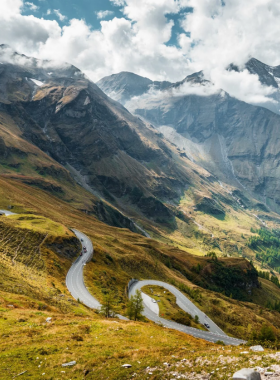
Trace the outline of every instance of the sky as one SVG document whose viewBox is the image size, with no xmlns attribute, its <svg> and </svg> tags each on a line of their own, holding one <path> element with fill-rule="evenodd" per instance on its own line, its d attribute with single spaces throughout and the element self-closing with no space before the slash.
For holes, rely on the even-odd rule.
<svg viewBox="0 0 280 380">
<path fill-rule="evenodd" d="M 246 70 L 242 73 L 230 73 L 226 68 L 231 63 L 243 66 L 250 57 L 254 57 L 270 65 L 280 65 L 280 2 L 273 0 L 256 0 L 245 2 L 241 0 L 29 0 L 0 0 L 0 43 L 9 44 L 12 48 L 21 53 L 43 59 L 66 61 L 78 67 L 92 80 L 96 81 L 107 75 L 124 71 L 130 71 L 154 80 L 168 80 L 173 82 L 181 80 L 191 73 L 203 70 L 207 78 L 221 88 L 239 98 L 253 103 L 260 100 L 265 102 L 267 95 L 274 90 L 264 88 L 255 75 L 250 75 Z"/>
</svg>

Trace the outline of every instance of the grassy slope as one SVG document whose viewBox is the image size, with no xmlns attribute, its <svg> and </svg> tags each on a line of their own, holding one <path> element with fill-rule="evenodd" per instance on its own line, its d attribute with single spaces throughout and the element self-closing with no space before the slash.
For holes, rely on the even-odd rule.
<svg viewBox="0 0 280 380">
<path fill-rule="evenodd" d="M 129 230 L 110 227 L 62 202 L 54 197 L 50 196 L 43 192 L 13 181 L 0 179 L 0 193 L 6 194 L 6 198 L 1 196 L 0 208 L 6 208 L 8 204 L 14 205 L 14 211 L 41 215 L 67 227 L 74 227 L 84 232 L 92 239 L 95 250 L 94 260 L 86 268 L 85 280 L 88 287 L 97 298 L 101 300 L 104 293 L 109 289 L 113 289 L 120 301 L 120 306 L 124 312 L 125 294 L 125 288 L 129 280 L 134 277 L 140 278 L 153 278 L 170 282 L 178 286 L 182 283 L 191 289 L 198 288 L 199 297 L 195 297 L 197 304 L 227 331 L 237 336 L 248 337 L 250 333 L 249 324 L 254 328 L 258 329 L 265 320 L 279 328 L 280 324 L 277 313 L 266 310 L 262 312 L 260 307 L 251 303 L 236 301 L 217 293 L 209 291 L 194 285 L 188 280 L 176 269 L 169 268 L 162 263 L 169 258 L 190 273 L 193 265 L 208 263 L 208 258 L 195 256 L 161 243 L 130 232 Z M 46 268 L 44 284 L 48 283 L 52 292 L 56 293 L 63 292 L 67 293 L 64 283 L 64 279 L 73 259 L 62 254 L 58 251 L 47 249 L 46 262 Z M 280 292 L 278 288 L 273 288 L 273 294 L 267 290 L 267 286 L 257 290 L 256 300 L 260 303 L 261 298 L 267 296 L 280 299 Z M 233 258 L 222 259 L 230 265 L 243 265 L 244 271 L 248 266 L 248 262 Z M 26 228 L 27 220 L 19 221 L 17 216 L 8 223 L 23 223 Z M 68 310 L 72 303 L 66 302 Z M 58 300 L 54 298 L 54 307 Z M 218 302 L 213 308 L 216 298 Z M 244 325 L 244 316 L 246 316 L 246 322 Z M 73 305 L 74 309 L 79 305 Z M 231 322 L 235 318 L 237 322 Z M 50 222 L 46 221 L 46 226 Z"/>
<path fill-rule="evenodd" d="M 267 367 L 278 362 L 277 358 L 270 349 L 262 353 L 240 354 L 247 348 L 223 347 L 196 339 L 181 333 L 150 324 L 118 321 L 107 321 L 94 317 L 79 317 L 71 315 L 63 315 L 46 312 L 40 312 L 18 309 L 14 310 L 1 306 L 0 311 L 0 329 L 1 333 L 0 352 L 0 378 L 4 380 L 10 378 L 22 372 L 27 371 L 21 378 L 32 379 L 44 378 L 49 380 L 53 379 L 93 379 L 97 380 L 108 379 L 112 380 L 139 379 L 166 380 L 174 377 L 175 372 L 186 375 L 190 378 L 195 379 L 202 375 L 208 375 L 213 371 L 212 379 L 227 379 L 236 371 L 242 368 L 257 366 Z M 77 362 L 76 366 L 63 368 L 61 364 L 73 361 Z M 54 321 L 49 325 L 45 321 L 50 315 Z M 121 367 L 126 363 L 133 365 L 129 370 Z M 165 366 L 166 361 L 171 366 Z"/>
<path fill-rule="evenodd" d="M 12 178 L 44 190 L 68 202 L 77 208 L 91 210 L 97 199 L 96 197 L 86 191 L 74 182 L 67 170 L 37 147 L 27 141 L 22 137 L 22 133 L 16 124 L 6 113 L 0 112 L 0 173 L 7 178 Z"/>
<path fill-rule="evenodd" d="M 70 311 L 74 311 L 75 307 L 79 309 L 80 305 L 73 305 L 72 299 L 70 303 L 63 294 L 65 287 L 61 281 L 65 278 L 69 264 L 69 259 L 74 258 L 78 253 L 81 245 L 72 232 L 60 223 L 54 222 L 49 219 L 29 214 L 22 214 L 9 217 L 2 216 L 0 220 L 0 264 L 2 276 L 0 282 L 0 296 L 6 304 L 10 303 L 18 307 L 29 307 L 43 309 L 61 310 L 65 312 Z"/>
<path fill-rule="evenodd" d="M 193 257 L 187 253 L 125 230 L 110 227 L 41 191 L 15 181 L 0 178 L 0 209 L 12 204 L 19 215 L 12 217 L 1 217 L 2 239 L 0 246 L 1 251 L 0 316 L 0 372 L 6 378 L 27 370 L 26 377 L 36 379 L 44 374 L 46 379 L 79 379 L 85 377 L 89 379 L 130 379 L 134 372 L 136 378 L 169 379 L 174 370 L 184 373 L 209 373 L 217 367 L 223 367 L 222 376 L 227 379 L 229 373 L 248 365 L 251 355 L 245 358 L 240 353 L 240 349 L 234 348 L 224 350 L 212 344 L 148 323 L 140 323 L 102 320 L 95 312 L 72 300 L 65 287 L 64 279 L 78 248 L 68 227 L 76 227 L 90 236 L 96 249 L 94 259 L 86 268 L 86 284 L 99 299 L 108 287 L 115 289 L 121 300 L 125 300 L 124 289 L 130 277 L 165 279 L 178 285 L 183 283 L 191 288 L 198 288 L 197 305 L 207 312 L 227 331 L 237 336 L 248 336 L 252 328 L 259 329 L 264 321 L 279 328 L 279 314 L 271 312 L 251 303 L 235 301 L 223 295 L 194 286 L 177 271 L 167 267 L 161 263 L 161 254 L 184 260 L 191 265 L 207 258 Z M 70 368 L 62 368 L 61 363 L 76 360 L 78 365 Z M 41 257 L 35 250 L 47 235 L 50 240 L 48 245 L 46 239 L 41 247 Z M 32 265 L 25 265 L 27 251 L 32 260 Z M 15 251 L 19 246 L 18 255 L 13 266 L 12 259 Z M 121 365 L 128 362 L 133 366 L 127 371 Z M 53 319 L 53 324 L 46 324 L 45 320 L 50 315 Z M 28 250 L 21 244 L 24 236 L 28 245 Z M 275 286 L 272 295 L 278 297 L 279 291 Z M 221 353 L 225 356 L 223 365 L 219 357 Z M 164 364 L 167 360 L 173 365 L 167 368 Z M 261 288 L 257 296 L 261 299 L 263 295 Z M 184 356 L 189 361 L 182 367 Z M 65 244 L 69 249 L 61 251 Z M 269 357 L 261 361 L 269 363 Z M 257 364 L 258 356 L 253 359 Z"/>
<path fill-rule="evenodd" d="M 184 221 L 177 219 L 178 228 L 174 231 L 168 231 L 163 239 L 161 236 L 159 239 L 196 255 L 204 255 L 208 251 L 213 251 L 220 257 L 245 257 L 249 260 L 252 260 L 258 269 L 260 269 L 260 262 L 255 259 L 256 252 L 247 246 L 248 239 L 253 235 L 251 228 L 255 229 L 263 227 L 264 222 L 268 228 L 280 229 L 280 219 L 278 214 L 268 211 L 260 211 L 256 200 L 245 198 L 243 199 L 234 193 L 234 188 L 224 184 L 222 188 L 219 183 L 215 181 L 208 186 L 199 184 L 195 187 L 190 187 L 182 197 L 178 208 L 184 213 L 185 217 L 196 224 L 186 224 Z M 198 210 L 197 206 L 204 197 L 214 199 L 225 212 L 225 216 L 211 214 L 211 212 L 203 212 Z M 269 266 L 264 264 L 264 268 L 270 270 Z"/>
<path fill-rule="evenodd" d="M 176 149 L 171 144 L 166 143 L 173 153 L 173 158 L 180 167 L 184 168 L 186 176 L 191 180 L 192 184 L 182 197 L 178 205 L 168 205 L 173 209 L 181 212 L 185 216 L 177 219 L 175 229 L 164 228 L 155 222 L 143 217 L 138 210 L 133 210 L 133 207 L 123 204 L 123 209 L 148 231 L 152 237 L 176 247 L 198 255 L 203 255 L 210 250 L 214 250 L 219 256 L 228 255 L 236 257 L 243 256 L 254 260 L 255 253 L 246 246 L 247 239 L 251 234 L 250 229 L 260 227 L 261 223 L 253 214 L 259 212 L 252 210 L 244 210 L 230 192 L 234 189 L 222 187 L 215 181 L 209 181 L 209 173 L 188 160 L 178 156 Z M 22 134 L 15 122 L 7 114 L 0 112 L 0 153 L 0 173 L 7 178 L 13 178 L 46 191 L 68 202 L 76 208 L 96 213 L 97 198 L 76 184 L 69 175 L 68 171 L 35 146 L 22 138 Z M 225 219 L 205 213 L 196 210 L 196 206 L 204 197 L 215 198 L 225 210 L 226 214 Z M 275 221 L 267 222 L 269 226 L 278 228 L 280 224 L 275 215 Z M 114 219 L 112 215 L 108 216 L 109 220 Z M 116 170 L 112 169 L 112 173 L 116 173 Z"/>
</svg>

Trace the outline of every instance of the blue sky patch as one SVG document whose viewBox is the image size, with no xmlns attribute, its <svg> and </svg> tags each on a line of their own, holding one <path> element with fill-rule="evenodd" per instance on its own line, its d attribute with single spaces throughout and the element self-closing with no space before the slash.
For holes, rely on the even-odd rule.
<svg viewBox="0 0 280 380">
<path fill-rule="evenodd" d="M 33 15 L 36 17 L 52 20 L 56 20 L 61 26 L 67 25 L 71 19 L 75 18 L 78 19 L 84 19 L 88 25 L 90 25 L 93 30 L 100 29 L 100 24 L 101 18 L 97 16 L 100 11 L 110 11 L 101 19 L 109 20 L 115 17 L 119 18 L 124 17 L 122 11 L 122 7 L 116 6 L 109 0 L 34 0 L 30 0 L 27 4 L 33 3 L 38 9 L 32 9 L 32 6 L 25 5 L 23 12 L 26 15 Z M 185 13 L 192 11 L 191 7 L 181 10 L 180 14 L 170 14 L 166 16 L 170 21 L 170 19 L 174 20 L 174 26 L 172 30 L 172 36 L 167 45 L 173 45 L 177 46 L 177 38 L 179 34 L 184 32 L 180 25 L 180 20 Z M 57 12 L 53 10 L 58 10 L 62 16 L 66 16 L 65 18 L 61 17 Z"/>
</svg>

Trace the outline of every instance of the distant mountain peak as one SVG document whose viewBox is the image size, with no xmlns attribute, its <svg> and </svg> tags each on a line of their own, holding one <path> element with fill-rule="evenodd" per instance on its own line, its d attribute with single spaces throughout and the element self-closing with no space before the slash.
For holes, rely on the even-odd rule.
<svg viewBox="0 0 280 380">
<path fill-rule="evenodd" d="M 168 87 L 173 83 L 165 81 L 153 81 L 149 78 L 138 75 L 131 72 L 125 72 L 125 71 L 117 74 L 113 74 L 105 77 L 100 80 L 96 83 L 107 95 L 120 102 L 123 104 L 128 100 L 135 96 L 139 96 L 149 91 L 150 87 L 161 90 Z"/>
<path fill-rule="evenodd" d="M 272 66 L 268 65 L 253 57 L 251 57 L 242 68 L 235 64 L 230 64 L 227 69 L 230 71 L 242 72 L 245 68 L 246 69 L 252 74 L 258 75 L 260 81 L 263 85 L 267 86 L 271 86 L 275 88 L 279 88 L 279 83 L 277 82 L 277 78 L 280 78 L 280 66 Z"/>
</svg>

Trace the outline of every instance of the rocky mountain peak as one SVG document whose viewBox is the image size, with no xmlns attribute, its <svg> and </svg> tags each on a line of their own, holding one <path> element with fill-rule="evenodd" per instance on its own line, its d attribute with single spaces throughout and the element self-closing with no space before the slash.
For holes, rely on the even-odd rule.
<svg viewBox="0 0 280 380">
<path fill-rule="evenodd" d="M 120 102 L 123 104 L 128 100 L 135 96 L 139 96 L 147 92 L 152 88 L 157 89 L 164 89 L 170 86 L 172 83 L 165 81 L 161 82 L 157 81 L 152 81 L 151 79 L 144 77 L 138 75 L 130 72 L 119 72 L 121 73 L 111 75 L 103 78 L 96 83 L 107 95 L 111 97 L 115 100 Z"/>
</svg>

